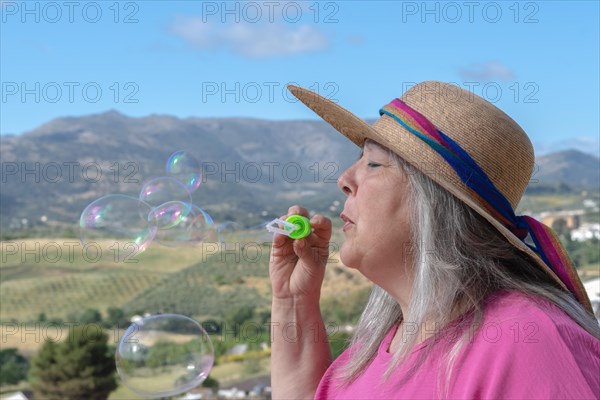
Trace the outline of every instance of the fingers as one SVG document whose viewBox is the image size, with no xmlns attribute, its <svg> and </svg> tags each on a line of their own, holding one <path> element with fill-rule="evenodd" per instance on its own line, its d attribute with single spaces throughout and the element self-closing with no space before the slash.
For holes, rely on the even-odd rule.
<svg viewBox="0 0 600 400">
<path fill-rule="evenodd" d="M 298 240 L 294 240 L 285 235 L 277 234 L 274 235 L 273 244 L 274 247 L 282 247 L 292 245 L 294 252 L 298 255 L 300 255 L 302 250 L 305 246 L 305 240 L 308 240 L 311 245 L 316 245 L 320 247 L 330 240 L 331 236 L 332 224 L 330 219 L 320 214 L 316 214 L 310 219 L 308 209 L 298 205 L 294 205 L 289 208 L 287 214 L 279 217 L 284 220 L 293 215 L 300 215 L 309 218 L 313 231 L 311 235 L 304 239 Z"/>
<path fill-rule="evenodd" d="M 292 215 L 300 215 L 304 216 L 308 218 L 309 214 L 307 209 L 298 205 L 294 205 L 289 208 L 287 214 L 280 217 L 280 219 L 285 220 Z M 276 234 L 274 235 L 273 244 L 275 246 L 283 246 L 292 242 L 294 240 L 284 235 Z"/>
<path fill-rule="evenodd" d="M 311 225 L 313 229 L 313 233 L 321 239 L 325 240 L 329 240 L 331 236 L 332 227 L 332 223 L 330 219 L 326 217 L 319 214 L 315 214 L 310 220 Z"/>
<path fill-rule="evenodd" d="M 291 215 L 295 215 L 295 214 L 303 216 L 308 218 L 309 217 L 309 213 L 307 209 L 298 205 L 294 205 L 290 207 L 289 206 L 288 213 L 284 218 L 283 216 L 284 219 L 290 216 Z"/>
<path fill-rule="evenodd" d="M 285 219 L 291 215 L 300 215 L 306 217 L 310 219 L 311 226 L 313 229 L 313 233 L 319 237 L 319 239 L 329 240 L 331 236 L 331 230 L 332 224 L 330 219 L 326 217 L 319 214 L 315 214 L 312 218 L 309 217 L 309 213 L 307 209 L 298 205 L 294 205 L 289 207 L 287 215 L 281 217 L 281 219 Z"/>
</svg>

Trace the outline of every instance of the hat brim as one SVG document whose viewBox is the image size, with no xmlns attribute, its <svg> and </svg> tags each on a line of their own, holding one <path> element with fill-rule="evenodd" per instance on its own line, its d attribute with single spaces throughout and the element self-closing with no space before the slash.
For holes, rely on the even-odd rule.
<svg viewBox="0 0 600 400">
<path fill-rule="evenodd" d="M 457 175 L 455 180 L 443 179 L 441 174 L 430 174 L 422 166 L 431 166 L 431 163 L 421 163 L 418 154 L 427 154 L 430 159 L 437 159 L 441 166 L 446 165 L 445 161 L 426 144 L 415 139 L 414 135 L 399 125 L 394 129 L 405 134 L 407 146 L 394 146 L 388 140 L 387 135 L 380 131 L 352 113 L 334 102 L 310 90 L 294 85 L 288 85 L 288 90 L 299 100 L 339 132 L 348 138 L 358 146 L 362 147 L 366 139 L 371 139 L 389 148 L 414 167 L 428 176 L 474 210 L 491 224 L 516 248 L 530 257 L 561 287 L 568 292 L 568 288 L 537 254 L 487 211 L 465 194 L 465 189 L 460 187 L 455 183 L 460 181 Z"/>
</svg>

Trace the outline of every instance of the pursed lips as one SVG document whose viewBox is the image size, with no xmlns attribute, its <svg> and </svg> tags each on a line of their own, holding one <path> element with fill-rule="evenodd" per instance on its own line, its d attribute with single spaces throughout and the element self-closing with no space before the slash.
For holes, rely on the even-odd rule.
<svg viewBox="0 0 600 400">
<path fill-rule="evenodd" d="M 345 232 L 350 226 L 354 225 L 354 222 L 347 216 L 342 212 L 340 215 L 340 218 L 345 222 L 343 226 L 343 231 Z"/>
</svg>

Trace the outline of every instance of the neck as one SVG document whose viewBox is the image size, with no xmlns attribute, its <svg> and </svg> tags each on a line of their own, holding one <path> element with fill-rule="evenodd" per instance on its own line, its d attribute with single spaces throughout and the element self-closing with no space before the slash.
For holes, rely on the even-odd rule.
<svg viewBox="0 0 600 400">
<path fill-rule="evenodd" d="M 417 345 L 435 336 L 439 333 L 436 329 L 439 328 L 438 324 L 433 321 L 427 321 L 420 324 L 408 321 L 401 321 L 399 326 L 389 347 L 388 352 L 393 353 L 404 343 L 416 339 L 413 345 Z"/>
</svg>

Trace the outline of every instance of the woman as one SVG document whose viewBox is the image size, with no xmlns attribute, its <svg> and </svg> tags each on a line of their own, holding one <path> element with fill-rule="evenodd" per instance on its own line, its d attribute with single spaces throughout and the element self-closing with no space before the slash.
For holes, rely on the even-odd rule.
<svg viewBox="0 0 600 400">
<path fill-rule="evenodd" d="M 378 398 L 596 398 L 600 393 L 600 329 L 574 267 L 551 230 L 528 216 L 515 216 L 514 211 L 530 179 L 534 159 L 531 143 L 520 127 L 501 110 L 469 92 L 441 82 L 423 82 L 380 110 L 381 117 L 372 127 L 338 105 L 306 89 L 290 86 L 291 93 L 364 150 L 359 160 L 341 175 L 337 183 L 347 197 L 342 217 L 346 239 L 340 250 L 341 261 L 348 267 L 357 269 L 375 285 L 348 349 L 332 364 L 319 307 L 320 290 L 324 275 L 332 222 L 320 215 L 312 216 L 313 234 L 296 242 L 283 235 L 275 235 L 270 266 L 273 293 L 272 314 L 272 382 L 274 398 L 336 398 L 355 399 Z M 287 213 L 309 216 L 306 209 L 293 205 Z"/>
</svg>

